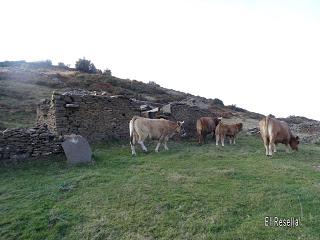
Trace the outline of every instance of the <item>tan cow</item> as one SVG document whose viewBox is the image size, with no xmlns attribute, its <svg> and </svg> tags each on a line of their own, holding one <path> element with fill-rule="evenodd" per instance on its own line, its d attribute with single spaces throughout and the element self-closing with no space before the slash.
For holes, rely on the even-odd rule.
<svg viewBox="0 0 320 240">
<path fill-rule="evenodd" d="M 198 135 L 199 144 L 204 143 L 205 143 L 206 137 L 207 135 L 211 133 L 213 134 L 212 136 L 214 139 L 215 135 L 215 129 L 221 120 L 221 118 L 213 117 L 202 117 L 198 119 L 196 123 L 196 127 Z"/>
<path fill-rule="evenodd" d="M 147 148 L 145 146 L 143 142 L 148 138 L 158 140 L 158 142 L 155 149 L 157 153 L 162 142 L 164 145 L 164 149 L 168 151 L 167 143 L 169 139 L 173 136 L 178 133 L 183 134 L 184 130 L 182 126 L 184 122 L 175 122 L 164 119 L 152 119 L 135 116 L 131 120 L 129 125 L 130 135 L 130 142 L 132 153 L 132 155 L 136 155 L 135 147 L 136 141 L 140 144 L 143 151 L 147 152 Z"/>
<path fill-rule="evenodd" d="M 267 156 L 272 156 L 272 152 L 276 152 L 276 144 L 281 143 L 286 145 L 286 149 L 287 153 L 289 150 L 289 146 L 287 145 L 290 145 L 291 149 L 294 150 L 298 150 L 299 138 L 298 136 L 293 135 L 293 134 L 289 128 L 287 123 L 270 117 L 271 116 L 267 116 L 259 122 L 260 132 L 261 136 L 263 140 Z"/>
<path fill-rule="evenodd" d="M 243 124 L 242 123 L 232 124 L 230 125 L 220 122 L 216 128 L 215 132 L 216 136 L 216 143 L 217 147 L 220 139 L 222 146 L 224 146 L 224 141 L 226 137 L 229 137 L 230 144 L 232 144 L 232 141 L 235 145 L 235 138 L 238 133 L 242 130 L 243 126 Z"/>
</svg>

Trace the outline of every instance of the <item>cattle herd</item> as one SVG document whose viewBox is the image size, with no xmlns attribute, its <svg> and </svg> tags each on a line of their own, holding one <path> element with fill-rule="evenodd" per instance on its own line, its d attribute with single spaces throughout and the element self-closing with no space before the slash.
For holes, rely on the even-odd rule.
<svg viewBox="0 0 320 240">
<path fill-rule="evenodd" d="M 158 141 L 155 150 L 157 153 L 161 144 L 163 144 L 165 150 L 168 150 L 167 141 L 176 134 L 183 136 L 186 134 L 183 127 L 183 122 L 178 121 L 176 122 L 163 119 L 151 119 L 138 116 L 134 116 L 129 123 L 130 137 L 130 143 L 132 155 L 136 155 L 135 147 L 136 143 L 140 144 L 143 151 L 147 152 L 147 149 L 143 142 L 148 138 Z M 267 116 L 262 119 L 259 123 L 260 132 L 265 148 L 267 156 L 272 156 L 273 152 L 276 152 L 276 144 L 280 143 L 285 144 L 287 152 L 289 150 L 289 146 L 294 150 L 298 150 L 299 137 L 294 135 L 289 128 L 287 123 Z M 238 133 L 243 129 L 243 123 L 231 124 L 226 124 L 222 122 L 222 118 L 212 117 L 200 117 L 196 123 L 196 128 L 198 136 L 198 140 L 199 144 L 205 143 L 207 134 L 212 134 L 213 140 L 215 137 L 216 145 L 218 145 L 220 140 L 222 146 L 224 146 L 224 139 L 229 138 L 230 144 L 235 144 L 235 139 Z"/>
</svg>

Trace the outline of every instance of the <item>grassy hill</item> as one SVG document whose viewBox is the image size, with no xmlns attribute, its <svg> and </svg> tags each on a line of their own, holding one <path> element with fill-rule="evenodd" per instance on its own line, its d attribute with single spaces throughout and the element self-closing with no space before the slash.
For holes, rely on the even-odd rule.
<svg viewBox="0 0 320 240">
<path fill-rule="evenodd" d="M 152 82 L 148 84 L 139 81 L 119 78 L 102 74 L 89 74 L 76 71 L 71 68 L 52 66 L 39 68 L 25 63 L 22 65 L 6 67 L 0 66 L 0 130 L 12 127 L 25 127 L 34 125 L 36 114 L 36 106 L 40 99 L 49 98 L 54 90 L 62 92 L 74 89 L 83 89 L 93 91 L 103 92 L 108 95 L 123 95 L 140 100 L 160 103 L 165 104 L 170 102 L 183 100 L 196 96 L 174 90 L 164 88 Z M 234 106 L 224 106 L 222 101 L 218 99 L 208 99 L 197 97 L 198 101 L 204 101 L 208 103 L 213 111 L 224 112 L 245 113 L 250 114 L 250 112 Z M 253 112 L 253 116 L 258 116 Z"/>
<path fill-rule="evenodd" d="M 237 239 L 320 239 L 320 198 L 320 145 L 301 145 L 300 151 L 287 154 L 282 146 L 272 159 L 265 157 L 262 143 L 259 138 L 242 134 L 235 146 L 217 147 L 212 143 L 200 147 L 194 142 L 185 142 L 169 143 L 170 150 L 166 152 L 143 154 L 140 150 L 136 158 L 131 157 L 128 143 L 115 143 L 108 145 L 95 145 L 94 150 L 95 165 L 88 166 L 68 167 L 63 156 L 58 156 L 0 169 L 0 239 L 15 239 Z M 276 216 L 282 218 L 300 218 L 300 227 L 264 227 L 264 221 L 266 216 Z"/>
<path fill-rule="evenodd" d="M 154 84 L 147 84 L 138 81 L 118 78 L 111 76 L 106 76 L 102 74 L 93 74 L 81 73 L 71 69 L 60 68 L 56 67 L 38 68 L 4 67 L 0 67 L 0 107 L 1 111 L 0 118 L 0 127 L 4 128 L 9 127 L 17 127 L 30 126 L 34 124 L 36 112 L 36 105 L 40 99 L 51 97 L 52 91 L 56 90 L 61 92 L 73 89 L 85 89 L 91 91 L 103 91 L 110 95 L 124 95 L 141 100 L 149 100 L 164 103 L 181 100 L 191 95 L 176 91 L 162 88 Z"/>
</svg>

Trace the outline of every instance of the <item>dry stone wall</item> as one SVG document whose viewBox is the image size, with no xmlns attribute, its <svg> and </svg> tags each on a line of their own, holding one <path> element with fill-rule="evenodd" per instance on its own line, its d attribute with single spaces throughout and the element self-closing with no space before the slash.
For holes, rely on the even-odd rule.
<svg viewBox="0 0 320 240">
<path fill-rule="evenodd" d="M 129 140 L 129 122 L 134 115 L 141 115 L 140 103 L 132 99 L 121 96 L 113 96 L 97 95 L 93 93 L 85 91 L 74 91 L 61 94 L 53 93 L 51 100 L 42 100 L 37 107 L 37 127 L 26 129 L 9 129 L 0 134 L 0 162 L 4 162 L 4 160 L 17 161 L 27 158 L 48 155 L 62 152 L 61 143 L 64 135 L 76 134 L 84 136 L 90 143 L 105 140 L 124 139 Z M 196 137 L 196 120 L 203 116 L 217 116 L 213 112 L 183 103 L 176 102 L 165 106 L 160 110 L 155 112 L 155 118 L 160 116 L 175 121 L 185 121 L 184 126 L 188 138 L 192 138 Z"/>
<path fill-rule="evenodd" d="M 175 121 L 184 121 L 184 128 L 187 134 L 187 138 L 194 138 L 197 136 L 196 127 L 196 122 L 198 118 L 203 117 L 214 117 L 218 116 L 214 113 L 208 110 L 204 109 L 200 109 L 199 107 L 195 106 L 190 106 L 186 104 L 177 102 L 178 103 L 171 103 L 167 105 L 165 105 L 162 109 L 163 114 L 168 116 L 169 119 Z"/>
<path fill-rule="evenodd" d="M 38 106 L 37 113 L 37 123 L 41 124 L 45 123 L 52 132 L 58 135 L 78 134 L 87 138 L 90 142 L 94 142 L 103 140 L 122 139 L 129 139 L 129 122 L 132 117 L 140 114 L 140 105 L 128 98 L 121 96 L 105 96 L 83 93 L 68 92 L 63 94 L 58 94 L 54 93 L 50 102 L 44 102 Z"/>
<path fill-rule="evenodd" d="M 61 144 L 61 140 L 48 130 L 47 126 L 43 125 L 38 127 L 30 128 L 7 129 L 0 134 L 0 163 L 17 162 L 27 158 L 33 157 L 44 156 L 56 153 L 62 152 Z"/>
</svg>

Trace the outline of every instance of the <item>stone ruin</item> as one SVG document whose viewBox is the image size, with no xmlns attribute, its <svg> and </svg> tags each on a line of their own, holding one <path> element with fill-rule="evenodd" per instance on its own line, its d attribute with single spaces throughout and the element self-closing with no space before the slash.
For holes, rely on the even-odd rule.
<svg viewBox="0 0 320 240">
<path fill-rule="evenodd" d="M 178 102 L 174 102 L 166 105 L 161 108 L 162 115 L 167 116 L 167 119 L 175 121 L 184 121 L 184 125 L 183 126 L 187 134 L 186 138 L 196 138 L 197 134 L 196 129 L 196 122 L 198 118 L 206 116 L 213 117 L 217 117 L 217 114 L 206 109 L 202 109 L 196 106 L 191 106 L 187 104 Z"/>
<path fill-rule="evenodd" d="M 174 102 L 163 106 L 160 103 L 140 101 L 122 96 L 116 96 L 98 95 L 94 92 L 82 91 L 72 91 L 61 94 L 53 92 L 51 100 L 42 100 L 37 107 L 37 126 L 32 128 L 8 129 L 0 133 L 0 163 L 8 160 L 13 162 L 32 157 L 44 156 L 62 152 L 61 144 L 65 135 L 76 134 L 84 136 L 91 143 L 100 141 L 119 140 L 129 140 L 129 122 L 134 115 L 138 115 L 151 118 L 163 118 L 175 121 L 184 121 L 184 127 L 187 134 L 186 138 L 192 139 L 196 139 L 196 120 L 201 117 L 206 116 L 221 116 L 221 112 L 219 109 L 205 108 L 201 108 L 188 102 Z M 309 142 L 315 142 L 319 141 L 319 137 L 318 133 L 320 128 L 317 121 L 311 124 L 302 121 L 298 124 L 290 124 L 293 129 L 300 133 L 306 133 L 301 140 Z M 258 129 L 251 130 L 256 133 Z"/>
<path fill-rule="evenodd" d="M 199 117 L 206 116 L 217 116 L 214 112 L 184 103 L 174 102 L 164 106 L 153 102 L 143 102 L 122 96 L 116 96 L 98 95 L 93 92 L 73 90 L 62 94 L 54 92 L 50 100 L 42 100 L 37 107 L 37 127 L 26 129 L 9 129 L 0 134 L 0 163 L 3 159 L 16 160 L 20 160 L 27 158 L 48 155 L 62 152 L 61 144 L 65 135 L 76 134 L 83 136 L 91 143 L 100 141 L 119 140 L 129 140 L 129 122 L 134 115 L 138 115 L 153 118 L 164 118 L 175 121 L 184 121 L 184 127 L 187 134 L 187 138 L 196 138 L 196 121 Z"/>
<path fill-rule="evenodd" d="M 149 105 L 143 102 L 121 96 L 107 96 L 84 93 L 67 92 L 63 94 L 53 93 L 51 101 L 47 100 L 42 101 L 38 106 L 37 111 L 37 124 L 47 124 L 49 130 L 55 134 L 62 136 L 72 134 L 78 134 L 86 137 L 91 142 L 110 140 L 129 140 L 129 122 L 134 115 L 142 116 L 150 118 L 164 118 L 175 121 L 185 121 L 184 127 L 189 138 L 196 136 L 196 121 L 199 117 L 206 116 L 217 116 L 208 110 L 178 102 L 171 103 L 161 107 L 156 103 L 149 103 Z"/>
<path fill-rule="evenodd" d="M 129 139 L 129 120 L 135 115 L 140 115 L 139 104 L 132 100 L 123 96 L 99 96 L 91 94 L 79 94 L 72 92 L 68 92 L 61 94 L 53 93 L 51 101 L 45 100 L 40 103 L 37 108 L 37 124 L 46 124 L 51 132 L 57 135 L 79 134 L 87 138 L 89 142 L 93 142 L 116 139 Z"/>
<path fill-rule="evenodd" d="M 4 131 L 0 135 L 0 163 L 13 162 L 17 162 L 24 159 L 32 157 L 45 156 L 53 154 L 62 152 L 61 144 L 61 140 L 59 138 L 49 131 L 47 127 L 44 125 L 40 126 L 31 128 L 22 128 L 8 129 Z"/>
</svg>

